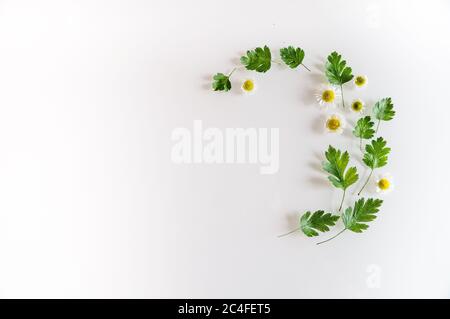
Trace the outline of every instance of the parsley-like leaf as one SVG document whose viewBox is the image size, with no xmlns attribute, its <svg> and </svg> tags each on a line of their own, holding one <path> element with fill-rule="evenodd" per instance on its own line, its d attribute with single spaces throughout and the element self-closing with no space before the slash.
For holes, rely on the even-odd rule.
<svg viewBox="0 0 450 319">
<path fill-rule="evenodd" d="M 284 62 L 288 66 L 293 69 L 299 66 L 302 62 L 306 53 L 300 48 L 294 48 L 293 46 L 289 46 L 289 47 L 280 49 L 280 54 L 281 58 Z"/>
<path fill-rule="evenodd" d="M 373 112 L 376 119 L 386 121 L 392 120 L 395 114 L 395 112 L 393 108 L 394 106 L 390 97 L 386 98 L 384 98 L 377 102 L 376 103 L 373 108 Z"/>
<path fill-rule="evenodd" d="M 214 91 L 229 91 L 231 88 L 231 83 L 228 76 L 222 73 L 218 73 L 214 75 L 213 80 L 212 87 Z"/>
<path fill-rule="evenodd" d="M 346 61 L 341 59 L 341 55 L 336 52 L 332 52 L 327 58 L 327 62 L 325 66 L 326 67 L 325 74 L 328 80 L 331 84 L 338 85 L 342 85 L 350 81 L 353 77 L 352 73 L 352 69 L 346 65 Z"/>
<path fill-rule="evenodd" d="M 388 155 L 392 149 L 386 147 L 387 142 L 381 137 L 380 137 L 375 140 L 371 140 L 371 144 L 367 144 L 365 148 L 365 153 L 363 158 L 363 162 L 371 169 L 370 173 L 366 181 L 358 193 L 359 196 L 369 181 L 374 169 L 382 167 L 386 165 L 388 160 Z"/>
<path fill-rule="evenodd" d="M 388 159 L 388 155 L 391 149 L 388 147 L 386 147 L 387 142 L 381 137 L 380 137 L 375 140 L 372 140 L 371 143 L 366 145 L 365 152 L 363 159 L 364 163 L 373 170 L 373 169 L 382 167 L 386 165 Z"/>
<path fill-rule="evenodd" d="M 271 53 L 270 49 L 266 46 L 262 47 L 264 48 L 258 47 L 256 49 L 247 51 L 246 55 L 240 58 L 241 63 L 249 70 L 254 70 L 258 72 L 265 72 L 269 70 L 271 66 Z"/>
<path fill-rule="evenodd" d="M 326 232 L 330 230 L 329 226 L 334 226 L 336 222 L 340 217 L 337 215 L 333 215 L 330 213 L 326 213 L 322 210 L 320 210 L 313 213 L 313 214 L 309 211 L 304 214 L 300 219 L 300 228 L 305 235 L 309 237 L 313 237 L 319 235 L 318 231 L 322 232 Z"/>
<path fill-rule="evenodd" d="M 360 139 L 360 146 L 362 152 L 362 140 L 365 139 L 370 139 L 374 136 L 375 130 L 373 129 L 374 123 L 375 122 L 371 121 L 371 117 L 370 116 L 367 116 L 360 118 L 357 122 L 355 127 L 353 131 L 354 136 L 359 137 Z"/>
<path fill-rule="evenodd" d="M 365 230 L 369 227 L 366 223 L 374 220 L 378 216 L 374 215 L 378 212 L 383 201 L 379 199 L 374 199 L 370 198 L 366 200 L 362 198 L 355 202 L 354 208 L 348 207 L 342 215 L 342 218 L 345 228 L 354 232 L 359 233 Z"/>
<path fill-rule="evenodd" d="M 325 153 L 326 160 L 322 165 L 323 169 L 331 175 L 328 177 L 329 181 L 337 188 L 343 189 L 343 194 L 339 209 L 341 211 L 344 200 L 347 188 L 356 182 L 359 178 L 356 167 L 351 167 L 346 171 L 347 166 L 349 161 L 349 155 L 346 150 L 343 154 L 341 151 L 334 148 L 330 145 L 328 149 Z"/>
<path fill-rule="evenodd" d="M 377 125 L 376 132 L 378 132 L 379 126 L 381 121 L 388 121 L 393 119 L 395 115 L 394 106 L 390 97 L 386 98 L 384 98 L 377 102 L 376 103 L 373 108 L 373 112 L 376 119 L 378 119 L 378 123 Z"/>
<path fill-rule="evenodd" d="M 379 209 L 383 201 L 379 199 L 374 199 L 370 198 L 366 200 L 363 197 L 355 202 L 354 207 L 348 207 L 342 215 L 342 220 L 344 224 L 344 229 L 343 229 L 335 235 L 330 238 L 316 244 L 322 244 L 331 240 L 337 237 L 341 234 L 347 230 L 354 231 L 352 232 L 360 233 L 369 228 L 368 222 L 370 222 L 377 218 L 376 213 L 379 212 Z"/>
<path fill-rule="evenodd" d="M 325 153 L 325 156 L 327 160 L 322 166 L 324 170 L 330 174 L 328 177 L 329 181 L 337 188 L 346 189 L 351 185 L 355 183 L 358 179 L 358 175 L 356 167 L 351 167 L 346 171 L 347 166 L 349 161 L 349 155 L 347 151 L 343 153 L 330 145 L 328 149 Z"/>
<path fill-rule="evenodd" d="M 373 130 L 374 123 L 371 119 L 369 115 L 364 117 L 360 118 L 357 122 L 354 130 L 353 131 L 354 136 L 365 139 L 369 139 L 373 137 L 375 132 L 374 128 Z"/>
</svg>

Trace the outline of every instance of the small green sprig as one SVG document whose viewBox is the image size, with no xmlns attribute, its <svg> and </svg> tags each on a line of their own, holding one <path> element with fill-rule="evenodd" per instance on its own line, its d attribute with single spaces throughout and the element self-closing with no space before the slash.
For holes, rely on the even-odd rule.
<svg viewBox="0 0 450 319">
<path fill-rule="evenodd" d="M 346 171 L 349 161 L 350 157 L 348 152 L 346 151 L 342 153 L 340 150 L 336 149 L 330 145 L 328 149 L 325 153 L 326 161 L 323 162 L 322 167 L 326 172 L 330 174 L 328 177 L 329 180 L 334 187 L 339 188 L 343 190 L 343 194 L 340 206 L 338 211 L 341 211 L 344 200 L 346 193 L 347 188 L 357 182 L 359 178 L 356 167 L 351 167 Z"/>
<path fill-rule="evenodd" d="M 386 147 L 387 143 L 381 136 L 375 140 L 371 140 L 371 144 L 367 144 L 365 148 L 365 153 L 363 158 L 363 162 L 371 169 L 368 177 L 361 189 L 358 193 L 359 196 L 370 179 L 374 170 L 374 169 L 384 167 L 387 163 L 388 159 L 388 155 L 391 150 L 389 147 Z"/>
<path fill-rule="evenodd" d="M 230 90 L 231 88 L 231 84 L 230 79 L 231 73 L 228 75 L 226 75 L 222 73 L 218 73 L 214 75 L 213 80 L 212 87 L 214 91 L 224 91 L 226 92 Z"/>
<path fill-rule="evenodd" d="M 245 55 L 240 58 L 240 62 L 242 65 L 234 68 L 229 74 L 217 73 L 213 76 L 212 89 L 215 91 L 222 91 L 226 92 L 230 90 L 232 86 L 230 78 L 235 71 L 239 68 L 244 68 L 248 70 L 264 73 L 271 69 L 272 62 L 282 64 L 282 62 L 273 60 L 271 51 L 267 45 L 261 47 L 257 47 L 252 50 L 248 50 Z M 294 69 L 301 65 L 310 72 L 310 70 L 303 62 L 305 55 L 304 50 L 298 47 L 288 46 L 288 47 L 280 49 L 280 55 L 283 62 L 292 69 Z"/>
<path fill-rule="evenodd" d="M 394 106 L 390 97 L 386 98 L 384 98 L 377 102 L 376 103 L 373 108 L 373 113 L 378 122 L 376 129 L 376 133 L 378 132 L 379 126 L 381 121 L 389 121 L 393 119 L 395 115 Z"/>
<path fill-rule="evenodd" d="M 362 146 L 362 140 L 365 139 L 370 139 L 374 137 L 375 131 L 373 128 L 374 126 L 374 122 L 372 121 L 370 116 L 367 116 L 360 118 L 357 122 L 355 127 L 353 131 L 354 136 L 359 138 L 360 140 L 360 147 L 361 151 L 363 151 Z"/>
<path fill-rule="evenodd" d="M 310 237 L 314 237 L 319 235 L 318 231 L 322 232 L 326 232 L 330 230 L 329 226 L 330 227 L 335 225 L 340 216 L 336 215 L 332 215 L 331 213 L 326 213 L 322 210 L 319 210 L 312 213 L 308 211 L 301 216 L 299 220 L 299 226 L 295 229 L 285 234 L 279 236 L 277 237 L 282 237 L 290 234 L 297 231 L 301 230 L 306 236 Z"/>
<path fill-rule="evenodd" d="M 366 223 L 374 220 L 378 216 L 374 215 L 378 212 L 383 201 L 379 199 L 374 199 L 370 198 L 366 200 L 364 198 L 360 198 L 354 205 L 353 209 L 350 207 L 346 209 L 342 216 L 342 218 L 345 228 L 354 232 L 360 233 L 370 227 Z"/>
<path fill-rule="evenodd" d="M 353 79 L 352 69 L 346 65 L 346 61 L 342 59 L 341 55 L 334 51 L 327 57 L 327 61 L 325 65 L 325 74 L 328 80 L 331 84 L 340 86 L 341 93 L 342 103 L 343 108 L 345 108 L 345 104 L 343 90 L 343 84 L 347 83 Z"/>
<path fill-rule="evenodd" d="M 309 237 L 313 237 L 319 235 L 318 231 L 322 232 L 326 232 L 330 230 L 329 226 L 334 226 L 339 217 L 338 215 L 333 215 L 330 213 L 326 213 L 320 209 L 312 214 L 309 211 L 303 215 L 300 219 L 300 227 L 303 233 Z"/>
<path fill-rule="evenodd" d="M 292 46 L 288 46 L 288 47 L 280 49 L 280 56 L 284 63 L 291 68 L 294 69 L 301 65 L 307 70 L 310 71 L 310 69 L 302 63 L 305 56 L 305 53 L 303 49 L 299 48 L 300 47 L 295 48 Z"/>
<path fill-rule="evenodd" d="M 368 226 L 367 223 L 373 221 L 377 216 L 375 215 L 379 210 L 380 207 L 383 202 L 382 200 L 370 198 L 368 199 L 361 198 L 356 201 L 353 207 L 349 207 L 343 212 L 342 216 L 342 220 L 344 225 L 344 229 L 332 237 L 324 241 L 317 243 L 318 245 L 329 241 L 335 238 L 344 232 L 344 231 L 349 230 L 356 233 L 360 233 L 369 228 L 369 224 Z"/>
<path fill-rule="evenodd" d="M 247 70 L 255 70 L 256 72 L 260 72 L 264 73 L 268 71 L 271 67 L 272 58 L 270 49 L 266 46 L 262 47 L 264 48 L 258 47 L 253 50 L 248 50 L 246 54 L 240 58 L 240 62 L 244 65 Z"/>
</svg>

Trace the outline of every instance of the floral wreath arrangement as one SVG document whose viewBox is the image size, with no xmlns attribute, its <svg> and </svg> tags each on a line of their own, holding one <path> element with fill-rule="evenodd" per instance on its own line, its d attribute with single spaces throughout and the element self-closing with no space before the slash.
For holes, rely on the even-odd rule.
<svg viewBox="0 0 450 319">
<path fill-rule="evenodd" d="M 328 232 L 341 217 L 344 228 L 332 237 L 316 244 L 325 243 L 335 238 L 347 230 L 357 233 L 361 233 L 369 227 L 368 223 L 375 219 L 384 200 L 373 198 L 360 198 L 351 206 L 342 211 L 345 198 L 350 186 L 354 185 L 360 179 L 356 166 L 348 167 L 350 156 L 348 151 L 342 151 L 330 145 L 325 152 L 325 160 L 322 164 L 322 169 L 329 174 L 328 179 L 332 186 L 342 190 L 342 197 L 337 215 L 323 210 L 309 211 L 305 212 L 299 219 L 298 227 L 280 237 L 299 231 L 310 237 L 318 236 L 320 232 Z M 388 121 L 393 120 L 395 113 L 391 97 L 379 99 L 372 108 L 372 115 L 360 116 L 352 132 L 354 136 L 359 139 L 359 143 L 362 154 L 362 161 L 371 171 L 356 196 L 360 196 L 370 180 L 375 170 L 384 167 L 387 163 L 390 150 L 384 137 L 376 137 L 381 121 Z M 265 45 L 248 51 L 239 59 L 242 65 L 234 68 L 228 74 L 218 73 L 214 75 L 212 86 L 214 91 L 229 91 L 232 86 L 230 79 L 235 71 L 240 68 L 263 73 L 267 72 L 271 67 L 272 63 L 285 64 L 293 70 L 302 65 L 307 71 L 311 71 L 303 62 L 305 55 L 304 49 L 289 46 L 279 50 L 281 61 L 273 60 L 271 50 Z M 339 99 L 343 109 L 345 108 L 343 85 L 353 80 L 355 88 L 365 88 L 368 83 L 368 78 L 363 75 L 353 76 L 352 70 L 337 52 L 332 52 L 327 58 L 325 65 L 325 76 L 328 81 L 316 95 L 317 100 L 320 105 L 328 109 L 335 106 Z M 335 113 L 328 117 L 325 122 L 325 128 L 328 132 L 341 134 L 345 126 L 345 120 L 342 115 Z M 376 189 L 379 194 L 387 193 L 393 189 L 393 177 L 389 174 L 381 174 L 376 181 Z M 257 88 L 253 79 L 246 79 L 241 83 L 241 88 L 244 93 L 252 93 Z M 352 111 L 362 114 L 365 109 L 365 103 L 360 99 L 355 99 L 350 106 Z M 363 149 L 365 141 L 368 141 Z"/>
</svg>

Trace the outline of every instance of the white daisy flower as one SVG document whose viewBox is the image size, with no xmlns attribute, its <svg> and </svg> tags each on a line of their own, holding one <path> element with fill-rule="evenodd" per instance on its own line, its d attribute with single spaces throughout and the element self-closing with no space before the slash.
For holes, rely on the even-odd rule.
<svg viewBox="0 0 450 319">
<path fill-rule="evenodd" d="M 335 87 L 331 86 L 324 86 L 316 93 L 316 97 L 318 102 L 320 106 L 325 107 L 333 107 L 340 96 L 340 93 Z"/>
<path fill-rule="evenodd" d="M 352 101 L 351 106 L 351 110 L 357 113 L 361 113 L 363 112 L 365 107 L 365 103 L 360 99 L 356 99 Z"/>
<path fill-rule="evenodd" d="M 394 186 L 394 181 L 392 176 L 388 173 L 380 175 L 376 182 L 376 189 L 377 193 L 381 193 L 384 194 L 388 193 L 393 190 Z"/>
<path fill-rule="evenodd" d="M 354 80 L 354 84 L 356 88 L 362 88 L 366 87 L 368 83 L 368 79 L 367 76 L 363 75 L 357 75 L 359 76 L 355 76 Z"/>
<path fill-rule="evenodd" d="M 338 114 L 333 114 L 329 117 L 328 117 L 325 123 L 325 128 L 327 132 L 341 134 L 346 125 L 345 119 L 340 115 Z"/>
<path fill-rule="evenodd" d="M 252 79 L 245 79 L 242 83 L 241 88 L 243 92 L 247 94 L 254 93 L 256 89 L 256 85 L 254 80 Z"/>
</svg>

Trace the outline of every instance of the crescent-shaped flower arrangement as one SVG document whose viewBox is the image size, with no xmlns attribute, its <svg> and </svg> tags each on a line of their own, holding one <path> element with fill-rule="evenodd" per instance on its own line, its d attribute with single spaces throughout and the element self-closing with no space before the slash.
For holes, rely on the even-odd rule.
<svg viewBox="0 0 450 319">
<path fill-rule="evenodd" d="M 322 244 L 331 240 L 348 230 L 356 233 L 360 233 L 368 229 L 368 224 L 376 218 L 383 201 L 377 198 L 359 198 L 353 204 L 343 210 L 344 199 L 350 187 L 358 182 L 359 176 L 356 166 L 349 167 L 350 157 L 349 152 L 340 150 L 330 145 L 324 153 L 325 157 L 321 168 L 327 173 L 330 184 L 334 187 L 342 190 L 342 198 L 337 213 L 325 212 L 324 210 L 308 211 L 300 216 L 297 228 L 278 237 L 286 236 L 299 230 L 309 237 L 319 236 L 319 233 L 328 232 L 340 218 L 344 227 L 334 236 L 318 243 Z M 357 194 L 358 198 L 369 182 L 375 170 L 386 166 L 391 149 L 387 145 L 386 140 L 378 134 L 381 121 L 391 121 L 395 115 L 394 107 L 390 96 L 381 99 L 373 105 L 371 115 L 361 116 L 354 127 L 352 132 L 354 137 L 358 139 L 362 155 L 362 161 L 368 168 L 369 174 Z M 311 71 L 303 62 L 306 54 L 302 48 L 289 46 L 279 50 L 281 61 L 274 60 L 270 49 L 266 46 L 247 51 L 240 59 L 241 65 L 233 68 L 229 74 L 220 73 L 214 74 L 212 86 L 214 91 L 229 91 L 232 86 L 230 79 L 235 71 L 240 68 L 263 73 L 267 72 L 271 67 L 272 63 L 285 64 L 293 70 L 301 66 L 308 71 Z M 333 51 L 327 58 L 324 73 L 328 82 L 316 95 L 319 104 L 327 109 L 338 103 L 345 109 L 344 90 L 344 85 L 352 81 L 355 88 L 365 88 L 369 80 L 363 75 L 354 76 L 351 69 L 341 55 Z M 339 114 L 333 114 L 327 118 L 324 127 L 330 133 L 342 133 L 345 126 L 345 119 Z M 376 192 L 387 193 L 393 189 L 393 180 L 391 174 L 381 174 L 375 182 Z M 255 82 L 251 79 L 245 79 L 241 85 L 242 92 L 251 93 L 256 89 Z M 364 101 L 357 99 L 350 104 L 351 110 L 361 114 L 365 108 Z"/>
</svg>

